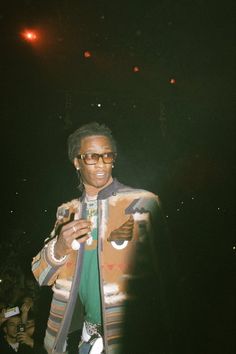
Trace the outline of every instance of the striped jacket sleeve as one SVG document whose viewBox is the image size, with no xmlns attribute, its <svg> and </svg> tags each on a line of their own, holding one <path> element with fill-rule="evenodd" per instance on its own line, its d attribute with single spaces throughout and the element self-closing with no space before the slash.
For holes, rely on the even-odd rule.
<svg viewBox="0 0 236 354">
<path fill-rule="evenodd" d="M 79 200 L 75 199 L 67 203 L 65 203 L 58 207 L 56 217 L 56 222 L 53 230 L 50 235 L 49 241 L 45 245 L 39 253 L 33 258 L 32 265 L 32 271 L 36 279 L 41 286 L 48 285 L 53 285 L 56 280 L 57 279 L 61 269 L 67 261 L 68 255 L 64 260 L 56 262 L 52 257 L 52 241 L 50 238 L 54 239 L 59 232 L 59 228 L 64 224 L 70 221 L 73 214 L 78 208 L 78 201 Z"/>
<path fill-rule="evenodd" d="M 51 255 L 51 251 L 52 241 L 49 242 L 49 243 L 45 245 L 39 253 L 33 258 L 32 265 L 32 271 L 34 275 L 40 286 L 49 285 L 49 286 L 53 284 L 57 278 L 61 268 L 65 263 L 67 259 L 67 258 L 60 262 L 56 262 L 52 259 Z"/>
</svg>

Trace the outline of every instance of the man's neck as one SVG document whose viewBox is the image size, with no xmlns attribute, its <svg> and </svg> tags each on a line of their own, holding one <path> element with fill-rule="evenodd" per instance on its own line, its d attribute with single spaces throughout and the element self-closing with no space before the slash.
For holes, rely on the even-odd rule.
<svg viewBox="0 0 236 354">
<path fill-rule="evenodd" d="M 111 176 L 109 180 L 103 187 L 99 188 L 95 187 L 90 185 L 84 184 L 85 191 L 87 196 L 92 198 L 96 196 L 97 196 L 98 193 L 112 183 L 113 179 Z"/>
</svg>

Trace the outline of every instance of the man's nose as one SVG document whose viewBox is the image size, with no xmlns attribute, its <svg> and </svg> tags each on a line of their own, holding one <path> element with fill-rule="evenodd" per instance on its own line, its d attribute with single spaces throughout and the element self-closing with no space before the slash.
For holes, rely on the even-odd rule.
<svg viewBox="0 0 236 354">
<path fill-rule="evenodd" d="M 100 155 L 97 163 L 98 166 L 103 166 L 104 164 L 102 155 L 101 157 Z"/>
</svg>

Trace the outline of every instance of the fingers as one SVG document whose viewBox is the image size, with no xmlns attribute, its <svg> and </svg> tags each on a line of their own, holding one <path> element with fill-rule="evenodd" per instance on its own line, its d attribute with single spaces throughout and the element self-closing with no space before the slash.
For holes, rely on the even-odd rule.
<svg viewBox="0 0 236 354">
<path fill-rule="evenodd" d="M 59 235 L 58 240 L 55 246 L 58 255 L 63 255 L 70 253 L 72 250 L 71 243 L 76 239 L 79 243 L 83 243 L 84 242 L 88 239 L 89 235 L 87 234 L 91 232 L 91 221 L 85 219 L 81 219 L 79 220 L 75 220 L 63 226 Z"/>
<path fill-rule="evenodd" d="M 31 305 L 29 304 L 24 303 L 21 307 L 21 311 L 24 312 L 28 312 L 30 309 Z"/>
<path fill-rule="evenodd" d="M 80 220 L 71 222 L 72 223 L 67 224 L 65 230 L 63 227 L 60 234 L 60 235 L 64 240 L 67 244 L 69 242 L 71 243 L 73 239 L 77 239 L 87 234 L 91 231 L 91 222 L 87 220 L 81 219 Z M 70 225 L 70 227 L 67 226 Z"/>
<path fill-rule="evenodd" d="M 17 340 L 22 342 L 23 341 L 26 339 L 26 333 L 24 332 L 20 332 L 22 333 L 17 333 Z"/>
<path fill-rule="evenodd" d="M 29 345 L 32 340 L 32 338 L 30 338 L 30 336 L 25 332 L 20 332 L 22 333 L 17 333 L 17 341 L 21 343 L 27 344 Z"/>
<path fill-rule="evenodd" d="M 74 239 L 78 239 L 83 236 L 91 232 L 91 223 L 87 221 L 86 222 L 85 224 L 84 222 L 82 223 L 73 225 L 70 231 L 72 231 L 71 237 Z"/>
<path fill-rule="evenodd" d="M 79 229 L 84 228 L 90 225 L 91 227 L 91 221 L 90 221 L 86 219 L 78 219 L 80 220 L 75 220 L 68 223 L 62 227 L 62 229 L 64 232 L 68 231 L 74 227 L 74 228 Z"/>
</svg>

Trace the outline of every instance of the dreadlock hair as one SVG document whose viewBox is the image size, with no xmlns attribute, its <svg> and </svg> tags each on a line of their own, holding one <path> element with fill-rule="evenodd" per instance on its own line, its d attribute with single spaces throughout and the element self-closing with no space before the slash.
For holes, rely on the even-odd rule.
<svg viewBox="0 0 236 354">
<path fill-rule="evenodd" d="M 74 158 L 76 158 L 79 152 L 81 146 L 81 142 L 84 137 L 93 136 L 104 136 L 108 138 L 110 140 L 112 147 L 113 152 L 117 152 L 116 142 L 112 135 L 112 133 L 110 129 L 104 124 L 100 124 L 97 122 L 92 122 L 82 126 L 76 130 L 70 135 L 69 136 L 67 141 L 68 147 L 68 155 L 69 159 L 73 164 Z M 79 170 L 77 172 L 79 180 L 79 185 L 78 187 L 82 192 L 84 188 L 83 184 Z"/>
</svg>

